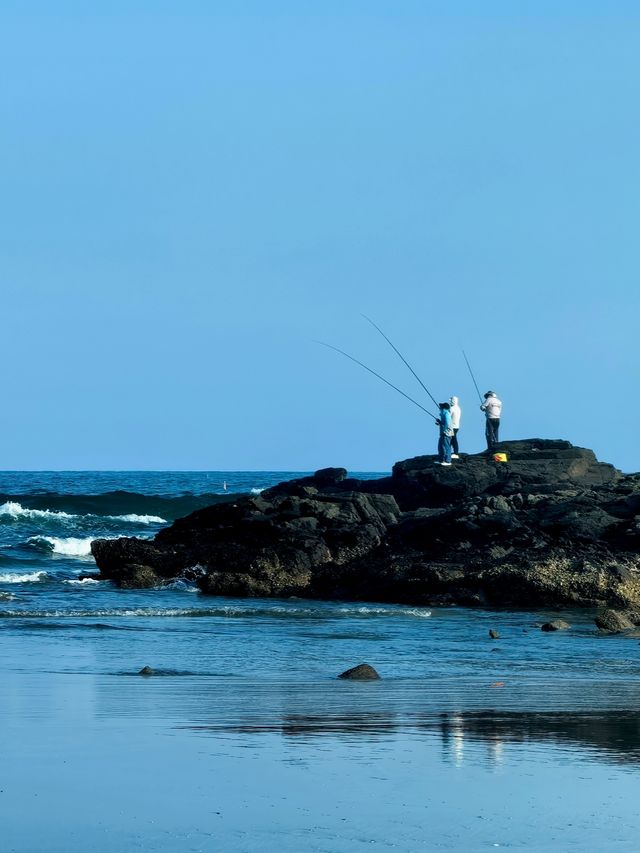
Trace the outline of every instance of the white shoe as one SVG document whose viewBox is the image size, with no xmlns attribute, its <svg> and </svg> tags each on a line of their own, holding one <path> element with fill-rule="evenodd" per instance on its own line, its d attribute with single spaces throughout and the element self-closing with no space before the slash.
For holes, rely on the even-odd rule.
<svg viewBox="0 0 640 853">
<path fill-rule="evenodd" d="M 458 459 L 460 458 L 458 454 L 452 454 L 451 457 L 451 459 Z"/>
<path fill-rule="evenodd" d="M 441 462 L 443 463 L 439 463 L 443 466 L 450 466 L 453 464 L 450 462 Z"/>
</svg>

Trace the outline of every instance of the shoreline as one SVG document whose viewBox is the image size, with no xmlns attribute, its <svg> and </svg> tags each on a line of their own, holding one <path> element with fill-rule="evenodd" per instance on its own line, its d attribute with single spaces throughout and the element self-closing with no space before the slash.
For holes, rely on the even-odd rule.
<svg viewBox="0 0 640 853">
<path fill-rule="evenodd" d="M 292 597 L 440 606 L 451 604 L 485 607 L 612 607 L 627 610 L 640 604 L 640 522 L 640 475 L 624 475 L 608 463 L 598 462 L 593 452 L 560 440 L 531 439 L 500 444 L 509 461 L 498 464 L 485 453 L 462 456 L 451 469 L 434 465 L 432 455 L 396 463 L 389 477 L 363 480 L 348 477 L 345 468 L 322 469 L 309 477 L 286 481 L 253 496 L 241 496 L 195 512 L 159 532 L 152 541 L 130 538 L 94 541 L 91 549 L 101 576 L 127 588 L 152 587 L 180 577 L 196 583 L 204 594 L 255 597 Z"/>
</svg>

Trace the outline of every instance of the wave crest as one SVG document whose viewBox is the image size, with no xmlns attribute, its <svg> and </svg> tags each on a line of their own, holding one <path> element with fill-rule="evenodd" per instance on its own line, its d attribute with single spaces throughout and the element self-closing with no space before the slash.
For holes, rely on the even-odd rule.
<svg viewBox="0 0 640 853">
<path fill-rule="evenodd" d="M 166 524 L 166 519 L 157 515 L 132 513 L 120 515 L 98 515 L 93 513 L 79 514 L 71 514 L 61 510 L 35 509 L 24 507 L 17 501 L 8 501 L 0 505 L 0 517 L 8 517 L 14 520 L 54 520 L 66 522 L 81 519 L 99 519 L 129 523 L 148 524 Z"/>
<path fill-rule="evenodd" d="M 85 578 L 80 579 L 64 580 L 63 583 L 68 585 L 79 586 L 95 585 L 101 583 L 101 581 L 97 579 L 85 577 Z"/>
<path fill-rule="evenodd" d="M 9 517 L 15 520 L 22 519 L 72 519 L 78 517 L 65 512 L 25 508 L 19 502 L 9 501 L 0 505 L 0 517 L 4 516 Z"/>
<path fill-rule="evenodd" d="M 36 571 L 36 572 L 21 574 L 4 573 L 0 575 L 0 583 L 4 584 L 33 583 L 40 582 L 49 576 L 45 570 Z"/>
<path fill-rule="evenodd" d="M 72 537 L 67 538 L 47 536 L 34 536 L 29 538 L 28 542 L 41 549 L 46 550 L 59 555 L 79 557 L 89 557 L 91 554 L 91 543 L 95 537 L 88 537 L 84 538 Z"/>
</svg>

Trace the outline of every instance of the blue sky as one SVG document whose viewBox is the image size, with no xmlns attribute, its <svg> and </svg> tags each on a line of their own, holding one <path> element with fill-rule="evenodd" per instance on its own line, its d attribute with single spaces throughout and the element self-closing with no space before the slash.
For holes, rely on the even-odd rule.
<svg viewBox="0 0 640 853">
<path fill-rule="evenodd" d="M 396 341 L 438 399 L 457 393 L 463 405 L 462 449 L 475 452 L 483 447 L 483 420 L 460 350 L 467 350 L 483 390 L 494 387 L 504 400 L 503 438 L 564 437 L 627 470 L 640 469 L 638 376 L 640 131 L 640 14 L 635 4 L 551 3 L 322 2 L 110 2 L 106 11 L 78 2 L 7 2 L 0 12 L 0 104 L 5 120 L 0 145 L 3 398 L 0 468 L 304 469 L 341 464 L 353 470 L 386 470 L 398 459 L 435 450 L 435 430 L 428 418 L 360 369 L 313 342 L 317 338 L 343 347 L 417 396 L 421 389 L 359 312 L 368 313 Z"/>
</svg>

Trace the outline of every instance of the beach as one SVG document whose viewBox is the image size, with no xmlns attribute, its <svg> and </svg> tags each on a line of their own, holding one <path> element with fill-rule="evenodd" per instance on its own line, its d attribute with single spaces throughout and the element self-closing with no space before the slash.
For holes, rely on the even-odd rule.
<svg viewBox="0 0 640 853">
<path fill-rule="evenodd" d="M 93 569 L 88 554 L 69 555 L 70 543 L 111 525 L 155 531 L 165 522 L 136 520 L 161 497 L 192 501 L 197 490 L 216 493 L 194 475 L 171 485 L 159 475 L 111 475 L 113 481 L 98 482 L 95 475 L 68 475 L 63 492 L 33 475 L 2 475 L 0 490 L 6 499 L 12 486 L 25 517 L 14 508 L 1 515 L 3 599 L 0 603 L 2 760 L 0 772 L 5 851 L 229 850 L 234 851 L 485 850 L 634 850 L 637 831 L 636 779 L 640 752 L 640 647 L 636 637 L 598 635 L 591 611 L 488 610 L 453 607 L 431 608 L 376 603 L 204 597 L 186 583 L 148 590 L 120 590 L 109 583 L 78 580 Z M 345 683 L 335 676 L 363 660 L 377 667 L 381 681 Z M 91 514 L 76 512 L 100 488 L 111 496 L 116 485 L 121 509 L 114 514 L 109 498 L 93 499 Z M 545 634 L 539 626 L 551 618 L 566 618 L 571 629 Z M 243 480 L 247 490 L 269 484 L 267 474 Z M 68 516 L 34 515 L 27 505 L 48 503 L 55 508 L 37 510 Z M 47 550 L 33 536 L 57 540 Z M 150 677 L 137 674 L 144 665 L 155 670 Z M 129 521 L 106 520 L 117 513 Z"/>
</svg>

